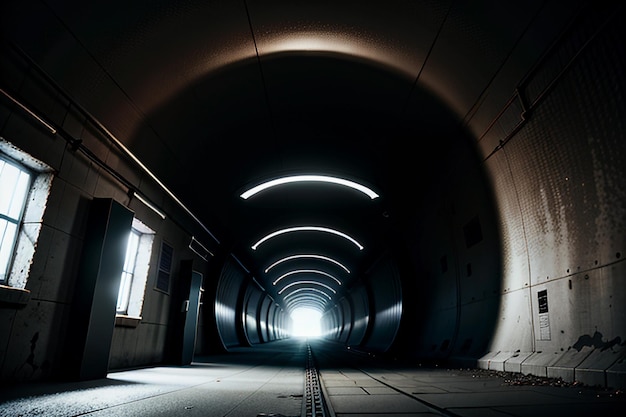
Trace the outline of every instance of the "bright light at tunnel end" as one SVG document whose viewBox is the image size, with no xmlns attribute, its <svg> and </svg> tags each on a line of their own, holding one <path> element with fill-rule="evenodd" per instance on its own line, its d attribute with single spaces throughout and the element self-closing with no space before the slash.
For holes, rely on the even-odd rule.
<svg viewBox="0 0 626 417">
<path fill-rule="evenodd" d="M 361 184 L 341 178 L 321 175 L 297 175 L 291 176 L 283 177 L 268 181 L 258 185 L 246 191 L 239 196 L 245 200 L 267 189 L 280 185 L 299 182 L 319 182 L 330 183 L 345 186 L 359 191 L 372 199 L 379 197 L 379 195 L 369 188 Z"/>
<path fill-rule="evenodd" d="M 292 320 L 292 325 L 290 333 L 291 337 L 312 338 L 318 338 L 322 336 L 321 319 L 321 312 L 315 309 L 303 307 L 300 307 L 293 310 L 290 315 Z"/>
</svg>

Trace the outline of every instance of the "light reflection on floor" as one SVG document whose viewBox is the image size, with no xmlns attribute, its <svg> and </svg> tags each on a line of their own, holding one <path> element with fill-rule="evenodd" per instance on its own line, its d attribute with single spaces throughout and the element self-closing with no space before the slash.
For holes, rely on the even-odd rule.
<svg viewBox="0 0 626 417">
<path fill-rule="evenodd" d="M 104 379 L 80 382 L 34 383 L 0 388 L 0 417 L 35 416 L 55 417 L 86 416 L 148 416 L 157 415 L 172 416 L 185 415 L 219 416 L 256 415 L 263 412 L 280 413 L 286 415 L 300 415 L 302 401 L 304 362 L 301 343 L 293 343 L 277 350 L 257 349 L 248 354 L 242 351 L 219 359 L 223 363 L 209 363 L 210 358 L 200 358 L 208 362 L 197 362 L 185 367 L 164 366 L 111 373 Z"/>
</svg>

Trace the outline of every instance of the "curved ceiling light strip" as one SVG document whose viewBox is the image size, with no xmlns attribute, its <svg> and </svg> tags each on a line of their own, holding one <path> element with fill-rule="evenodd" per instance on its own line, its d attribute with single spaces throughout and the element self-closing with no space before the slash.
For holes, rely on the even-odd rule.
<svg viewBox="0 0 626 417">
<path fill-rule="evenodd" d="M 325 306 L 319 303 L 320 302 L 315 302 L 313 301 L 307 302 L 303 300 L 296 300 L 299 302 L 294 303 L 292 306 L 288 307 L 288 312 L 290 313 L 297 310 L 301 308 L 312 309 L 318 311 L 322 316 L 326 310 Z"/>
<path fill-rule="evenodd" d="M 297 305 L 304 304 L 311 304 L 319 306 L 323 310 L 328 302 L 326 299 L 316 294 L 308 294 L 306 295 L 301 295 L 293 299 L 286 303 L 287 310 L 291 310 L 293 308 Z"/>
<path fill-rule="evenodd" d="M 288 301 L 284 302 L 286 306 L 289 307 L 297 303 L 306 301 L 315 302 L 325 306 L 328 302 L 328 300 L 322 296 L 316 293 L 301 293 L 297 295 Z"/>
<path fill-rule="evenodd" d="M 267 235 L 255 243 L 251 248 L 255 250 L 263 243 L 272 238 L 286 233 L 304 231 L 316 231 L 329 233 L 334 234 L 352 242 L 356 246 L 361 250 L 365 249 L 360 243 L 350 236 L 342 232 L 335 229 L 323 227 L 315 226 L 297 226 L 299 227 L 294 227 L 282 229 L 271 233 Z"/>
<path fill-rule="evenodd" d="M 320 270 L 310 269 L 303 269 L 299 270 L 294 270 L 286 273 L 277 278 L 272 284 L 275 286 L 279 281 L 288 276 L 301 273 L 312 273 L 322 275 L 328 277 L 332 279 L 340 285 L 342 285 L 342 282 L 337 278 L 332 275 Z"/>
<path fill-rule="evenodd" d="M 270 269 L 282 263 L 290 260 L 306 258 L 319 259 L 333 263 L 340 267 L 348 273 L 351 271 L 344 265 L 338 261 L 332 258 L 326 256 L 314 254 L 297 254 L 299 255 L 294 255 L 283 258 L 275 262 L 266 268 L 264 272 L 268 273 Z"/>
<path fill-rule="evenodd" d="M 303 291 L 311 291 L 316 292 L 322 294 L 330 300 L 332 300 L 332 298 L 330 295 L 323 291 L 315 288 L 301 288 L 293 291 L 283 297 L 283 300 L 285 300 L 293 295 Z"/>
<path fill-rule="evenodd" d="M 293 301 L 290 305 L 285 308 L 288 314 L 299 308 L 315 308 L 321 312 L 319 313 L 324 313 L 327 309 L 327 305 L 328 301 L 324 302 L 316 299 L 307 299 L 298 299 Z"/>
<path fill-rule="evenodd" d="M 331 176 L 319 175 L 295 175 L 293 176 L 283 177 L 268 181 L 251 188 L 240 195 L 241 198 L 246 199 L 270 188 L 286 184 L 301 182 L 319 182 L 336 184 L 348 187 L 358 191 L 366 195 L 372 199 L 378 198 L 380 196 L 369 188 L 359 183 L 341 178 Z"/>
<path fill-rule="evenodd" d="M 336 290 L 335 290 L 331 287 L 325 284 L 315 281 L 306 280 L 302 280 L 300 281 L 296 281 L 285 286 L 280 290 L 278 292 L 279 295 L 282 295 L 283 292 L 289 288 L 294 286 L 297 285 L 307 284 L 308 285 L 318 285 L 322 287 L 326 288 L 332 292 L 334 294 L 336 294 Z"/>
</svg>

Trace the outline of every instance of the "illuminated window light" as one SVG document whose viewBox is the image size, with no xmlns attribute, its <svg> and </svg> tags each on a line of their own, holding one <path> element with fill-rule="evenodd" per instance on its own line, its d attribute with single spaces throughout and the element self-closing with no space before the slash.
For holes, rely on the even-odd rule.
<svg viewBox="0 0 626 417">
<path fill-rule="evenodd" d="M 328 277 L 332 279 L 340 285 L 342 285 L 342 282 L 338 279 L 332 275 L 320 270 L 308 269 L 304 269 L 300 270 L 294 270 L 286 273 L 282 275 L 273 282 L 273 285 L 275 285 L 281 280 L 286 277 L 294 274 L 303 273 L 313 273 L 323 275 Z"/>
<path fill-rule="evenodd" d="M 332 300 L 332 298 L 330 295 L 323 291 L 315 288 L 300 288 L 302 289 L 297 289 L 284 296 L 283 300 L 285 300 L 293 295 L 303 291 L 311 291 L 316 292 L 322 294 L 330 300 Z"/>
<path fill-rule="evenodd" d="M 340 262 L 334 259 L 325 256 L 313 254 L 301 254 L 297 255 L 294 255 L 283 258 L 275 262 L 265 269 L 265 274 L 271 269 L 276 266 L 286 261 L 303 258 L 311 258 L 324 260 L 333 263 L 337 265 L 343 269 L 348 273 L 350 273 L 350 270 Z"/>
<path fill-rule="evenodd" d="M 372 199 L 379 197 L 373 190 L 358 183 L 348 180 L 331 176 L 315 175 L 295 175 L 271 180 L 256 186 L 246 191 L 240 195 L 241 198 L 246 199 L 260 192 L 273 187 L 286 184 L 298 182 L 322 182 L 335 184 L 349 187 L 365 194 Z"/>
<path fill-rule="evenodd" d="M 336 294 L 336 291 L 331 287 L 325 284 L 315 281 L 311 281 L 303 280 L 301 281 L 297 281 L 289 284 L 285 286 L 280 290 L 278 292 L 279 295 L 289 288 L 298 285 L 304 285 L 302 284 L 311 285 L 318 285 L 322 287 L 326 288 L 332 292 L 334 294 Z"/>
<path fill-rule="evenodd" d="M 337 230 L 329 228 L 314 226 L 302 226 L 296 227 L 288 228 L 276 231 L 271 233 L 264 237 L 254 244 L 251 248 L 255 250 L 263 243 L 268 240 L 276 236 L 291 232 L 304 231 L 316 231 L 329 233 L 337 235 L 346 239 L 351 242 L 361 250 L 364 248 L 360 243 L 353 238 L 346 234 Z"/>
</svg>

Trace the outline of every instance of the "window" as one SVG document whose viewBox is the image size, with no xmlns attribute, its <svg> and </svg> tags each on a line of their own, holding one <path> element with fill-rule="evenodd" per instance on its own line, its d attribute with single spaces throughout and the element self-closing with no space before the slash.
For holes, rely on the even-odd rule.
<svg viewBox="0 0 626 417">
<path fill-rule="evenodd" d="M 8 279 L 11 264 L 27 197 L 31 181 L 31 174 L 19 165 L 5 158 L 0 155 L 0 283 L 6 283 Z"/>
<path fill-rule="evenodd" d="M 116 311 L 118 315 L 126 315 L 134 317 L 140 317 L 142 309 L 152 249 L 152 245 L 154 237 L 154 232 L 137 219 L 134 219 L 127 245 L 126 255 L 118 295 Z"/>
<path fill-rule="evenodd" d="M 124 265 L 121 278 L 121 282 L 118 296 L 116 309 L 118 313 L 126 313 L 127 311 L 130 298 L 130 291 L 136 264 L 137 253 L 139 244 L 140 234 L 136 229 L 133 229 L 130 234 L 127 246 Z"/>
<path fill-rule="evenodd" d="M 5 300 L 6 287 L 25 290 L 40 232 L 43 226 L 43 217 L 51 187 L 53 177 L 52 168 L 19 149 L 9 142 L 0 137 L 0 301 Z"/>
</svg>

